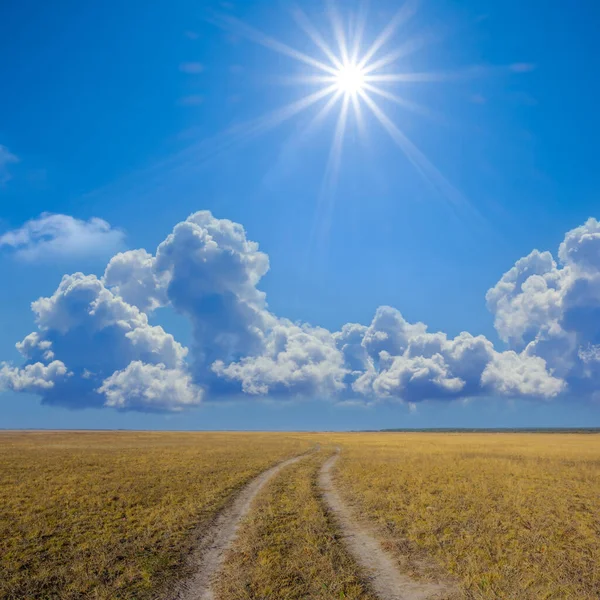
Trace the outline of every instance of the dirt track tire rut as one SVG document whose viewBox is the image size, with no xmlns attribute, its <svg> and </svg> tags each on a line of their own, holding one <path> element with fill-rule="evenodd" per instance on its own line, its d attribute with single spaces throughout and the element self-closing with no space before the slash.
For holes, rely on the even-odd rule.
<svg viewBox="0 0 600 600">
<path fill-rule="evenodd" d="M 447 597 L 452 590 L 449 586 L 438 584 L 419 582 L 400 572 L 394 560 L 382 547 L 375 535 L 354 519 L 333 484 L 332 469 L 339 457 L 339 451 L 324 462 L 319 475 L 319 484 L 324 502 L 334 518 L 343 540 L 354 559 L 368 577 L 372 589 L 381 600 L 433 600 Z"/>
<path fill-rule="evenodd" d="M 253 500 L 265 485 L 284 468 L 304 458 L 308 454 L 303 454 L 296 457 L 286 460 L 263 472 L 253 479 L 240 491 L 231 504 L 221 511 L 213 522 L 203 534 L 194 552 L 192 559 L 194 573 L 191 577 L 177 585 L 168 596 L 169 600 L 214 600 L 215 596 L 212 587 L 212 583 L 220 571 L 227 551 L 235 540 L 240 522 L 250 510 Z"/>
</svg>

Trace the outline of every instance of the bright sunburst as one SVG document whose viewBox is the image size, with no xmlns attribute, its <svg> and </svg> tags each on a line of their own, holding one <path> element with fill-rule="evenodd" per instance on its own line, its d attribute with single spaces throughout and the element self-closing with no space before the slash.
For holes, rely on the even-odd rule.
<svg viewBox="0 0 600 600">
<path fill-rule="evenodd" d="M 481 73 L 480 68 L 470 68 L 454 72 L 418 72 L 397 70 L 405 58 L 436 39 L 429 32 L 403 39 L 397 34 L 416 12 L 417 0 L 407 0 L 381 32 L 369 44 L 365 39 L 366 16 L 364 7 L 347 19 L 341 18 L 331 0 L 325 0 L 332 33 L 323 35 L 298 6 L 291 11 L 295 21 L 315 45 L 315 54 L 302 52 L 232 17 L 222 15 L 213 19 L 216 24 L 224 28 L 310 67 L 313 73 L 281 77 L 287 83 L 295 83 L 312 89 L 297 100 L 251 123 L 241 136 L 249 137 L 281 124 L 313 106 L 320 105 L 313 118 L 311 128 L 320 123 L 337 107 L 338 111 L 325 178 L 330 181 L 336 178 L 340 167 L 343 144 L 349 116 L 353 114 L 361 130 L 365 129 L 363 111 L 369 111 L 399 147 L 421 175 L 447 199 L 456 204 L 466 204 L 462 194 L 454 188 L 425 155 L 407 136 L 385 111 L 380 101 L 391 102 L 404 109 L 426 116 L 433 114 L 425 107 L 417 104 L 402 96 L 402 86 L 411 83 L 442 81 Z"/>
<path fill-rule="evenodd" d="M 347 64 L 339 68 L 335 76 L 332 77 L 338 90 L 349 95 L 353 95 L 364 91 L 365 85 L 365 74 L 362 68 L 357 64 Z"/>
</svg>

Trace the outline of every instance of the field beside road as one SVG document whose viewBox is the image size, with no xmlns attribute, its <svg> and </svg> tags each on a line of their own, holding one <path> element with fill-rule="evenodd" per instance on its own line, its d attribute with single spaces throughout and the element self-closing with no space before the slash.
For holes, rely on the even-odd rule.
<svg viewBox="0 0 600 600">
<path fill-rule="evenodd" d="M 210 520 L 245 482 L 279 460 L 307 451 L 312 444 L 308 435 L 227 433 L 43 432 L 20 433 L 4 432 L 0 434 L 0 598 L 13 600 L 34 599 L 78 599 L 111 600 L 122 598 L 141 600 L 155 597 L 156 591 L 175 576 L 183 574 L 185 561 L 194 540 L 194 530 Z"/>
<path fill-rule="evenodd" d="M 438 573 L 440 568 L 457 580 L 464 598 L 481 599 L 549 600 L 558 599 L 597 600 L 600 596 L 600 436 L 573 434 L 530 434 L 371 433 L 339 435 L 335 440 L 343 449 L 335 476 L 340 492 L 358 515 L 376 527 L 384 544 L 395 556 L 401 570 L 418 575 L 429 568 Z"/>
</svg>

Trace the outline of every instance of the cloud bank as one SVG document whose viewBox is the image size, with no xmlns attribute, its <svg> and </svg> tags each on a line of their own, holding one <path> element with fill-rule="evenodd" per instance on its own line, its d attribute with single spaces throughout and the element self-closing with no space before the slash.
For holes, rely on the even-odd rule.
<svg viewBox="0 0 600 600">
<path fill-rule="evenodd" d="M 26 361 L 22 368 L 4 364 L 0 370 L 0 388 L 39 394 L 45 403 L 72 407 L 105 406 L 123 410 L 166 411 L 181 410 L 208 400 L 269 397 L 275 400 L 321 398 L 336 402 L 373 402 L 386 400 L 413 403 L 429 399 L 448 400 L 485 396 L 526 397 L 548 400 L 567 393 L 594 397 L 600 383 L 600 224 L 594 219 L 567 233 L 555 260 L 549 252 L 534 251 L 507 271 L 485 297 L 498 333 L 509 349 L 499 350 L 485 337 L 463 332 L 452 339 L 442 332 L 429 332 L 425 323 L 409 323 L 395 307 L 379 306 L 369 324 L 348 323 L 335 332 L 273 315 L 258 284 L 269 268 L 269 258 L 238 224 L 201 210 L 177 225 L 152 255 L 143 249 L 117 253 L 109 262 L 102 278 L 80 273 L 65 275 L 54 294 L 31 303 L 38 329 L 16 345 Z M 149 324 L 152 312 L 168 306 L 189 320 L 192 333 L 190 348 L 185 348 L 162 328 Z M 32 227 L 27 223 L 20 234 L 30 241 Z"/>
</svg>

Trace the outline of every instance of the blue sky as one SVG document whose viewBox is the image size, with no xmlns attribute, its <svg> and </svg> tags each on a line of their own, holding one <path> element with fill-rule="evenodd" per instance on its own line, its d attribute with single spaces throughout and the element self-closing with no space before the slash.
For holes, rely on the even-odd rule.
<svg viewBox="0 0 600 600">
<path fill-rule="evenodd" d="M 425 34 L 429 43 L 387 67 L 386 73 L 434 73 L 436 81 L 384 83 L 382 87 L 428 110 L 428 116 L 373 95 L 392 123 L 418 146 L 436 174 L 412 163 L 361 99 L 362 129 L 351 110 L 341 148 L 339 172 L 328 178 L 327 166 L 344 95 L 317 127 L 309 128 L 324 100 L 281 123 L 249 136 L 250 123 L 319 89 L 314 83 L 284 81 L 316 70 L 247 38 L 248 25 L 320 61 L 328 60 L 293 19 L 293 4 L 285 2 L 106 2 L 96 6 L 67 1 L 52 5 L 31 0 L 0 6 L 0 73 L 5 91 L 0 97 L 0 341 L 0 427 L 311 428 L 600 425 L 596 390 L 600 373 L 600 235 L 596 221 L 600 181 L 594 144 L 600 125 L 596 103 L 600 62 L 595 28 L 600 8 L 590 1 L 574 7 L 559 1 L 516 2 L 426 0 L 391 36 L 377 58 Z M 396 14 L 398 2 L 371 2 L 361 48 L 363 53 Z M 90 298 L 121 298 L 127 321 L 93 321 Z M 299 5 L 339 56 L 324 2 L 311 0 Z M 336 6 L 343 30 L 350 34 L 360 3 L 348 0 Z M 144 248 L 149 257 L 129 254 L 101 279 L 115 253 Z M 56 293 L 61 277 L 78 272 L 88 275 Z M 149 283 L 143 298 L 125 285 L 138 277 Z M 29 349 L 14 346 L 33 331 L 38 333 Z M 32 314 L 31 301 L 53 297 Z M 208 239 L 217 240 L 218 252 L 206 254 Z M 124 334 L 134 329 L 147 347 Z M 463 346 L 474 354 L 457 357 Z"/>
</svg>

